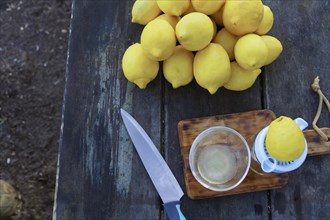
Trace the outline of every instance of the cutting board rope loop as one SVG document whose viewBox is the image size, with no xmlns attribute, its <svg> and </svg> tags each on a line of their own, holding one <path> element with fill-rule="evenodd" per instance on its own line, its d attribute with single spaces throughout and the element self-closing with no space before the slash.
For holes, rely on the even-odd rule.
<svg viewBox="0 0 330 220">
<path fill-rule="evenodd" d="M 329 142 L 330 140 L 330 136 L 327 136 L 316 124 L 320 116 L 322 110 L 322 106 L 323 102 L 324 102 L 328 109 L 328 110 L 330 114 L 330 104 L 328 100 L 325 96 L 321 90 L 320 85 L 320 81 L 319 76 L 317 76 L 311 86 L 314 92 L 315 91 L 319 96 L 319 103 L 318 107 L 317 112 L 312 123 L 314 130 L 322 137 L 324 141 Z"/>
</svg>

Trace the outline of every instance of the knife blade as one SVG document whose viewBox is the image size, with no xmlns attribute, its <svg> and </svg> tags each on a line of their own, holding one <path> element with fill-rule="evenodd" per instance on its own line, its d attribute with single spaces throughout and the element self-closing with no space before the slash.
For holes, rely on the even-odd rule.
<svg viewBox="0 0 330 220">
<path fill-rule="evenodd" d="M 138 154 L 140 157 L 144 166 L 148 173 L 156 189 L 164 204 L 163 204 L 167 214 L 170 220 L 185 220 L 185 218 L 181 211 L 180 206 L 180 199 L 184 194 L 180 186 L 175 177 L 160 153 L 150 138 L 144 130 L 134 118 L 128 113 L 125 110 L 121 109 L 121 115 L 126 128 Z"/>
</svg>

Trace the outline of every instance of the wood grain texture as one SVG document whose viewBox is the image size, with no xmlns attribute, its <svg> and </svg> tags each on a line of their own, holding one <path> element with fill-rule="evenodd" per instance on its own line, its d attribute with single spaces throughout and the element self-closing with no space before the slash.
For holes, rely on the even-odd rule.
<svg viewBox="0 0 330 220">
<path fill-rule="evenodd" d="M 251 169 L 243 182 L 235 188 L 231 190 L 223 192 L 218 192 L 209 190 L 198 183 L 192 174 L 189 165 L 189 152 L 192 144 L 195 139 L 200 133 L 208 128 L 215 126 L 224 126 L 229 127 L 239 132 L 245 139 L 251 148 L 253 147 L 255 139 L 259 131 L 270 124 L 276 117 L 272 111 L 268 110 L 261 110 L 257 111 L 253 111 L 241 113 L 222 115 L 191 119 L 180 121 L 178 125 L 179 141 L 184 164 L 184 168 L 185 182 L 188 196 L 193 199 L 199 199 L 224 196 L 272 189 L 282 187 L 288 183 L 288 174 L 283 174 L 279 175 L 272 173 L 267 174 L 261 171 L 260 166 L 257 162 L 253 161 L 250 166 L 260 174 L 255 173 Z"/>
<path fill-rule="evenodd" d="M 265 108 L 272 109 L 277 116 L 286 115 L 292 118 L 302 117 L 311 125 L 317 109 L 318 103 L 318 95 L 311 88 L 314 78 L 319 74 L 321 88 L 325 96 L 330 99 L 330 77 L 329 73 L 330 65 L 330 19 L 329 15 L 330 7 L 329 1 L 311 1 L 307 0 L 295 1 L 268 0 L 263 3 L 269 5 L 273 12 L 275 17 L 275 22 L 272 30 L 269 34 L 279 38 L 283 45 L 283 51 L 279 58 L 273 63 L 265 67 L 264 82 L 264 86 Z M 329 183 L 330 171 L 330 155 L 324 155 L 315 157 L 308 157 L 304 163 L 303 166 L 289 174 L 289 183 L 286 187 L 272 191 L 271 198 L 272 219 L 330 219 L 330 187 Z M 329 127 L 330 123 L 330 117 L 324 108 L 318 123 L 319 127 Z"/>
<path fill-rule="evenodd" d="M 306 130 L 303 132 L 307 142 L 308 142 L 308 156 L 315 156 L 327 154 L 330 154 L 330 141 L 324 141 L 320 135 L 314 130 L 312 129 L 308 129 L 310 130 Z M 322 131 L 328 136 L 330 136 L 330 128 L 321 128 Z"/>
<path fill-rule="evenodd" d="M 263 0 L 265 4 L 270 6 L 274 13 L 275 22 L 270 35 L 277 37 L 283 43 L 284 51 L 275 62 L 263 68 L 263 72 L 251 88 L 243 92 L 234 92 L 221 88 L 216 94 L 211 95 L 194 81 L 188 85 L 174 90 L 161 74 L 142 91 L 124 78 L 121 69 L 121 58 L 127 47 L 133 43 L 138 42 L 143 27 L 130 22 L 131 10 L 134 0 L 124 1 L 98 0 L 73 0 L 73 4 L 64 100 L 55 212 L 55 219 L 166 219 L 159 197 L 136 153 L 119 115 L 119 109 L 124 108 L 140 123 L 163 154 L 169 166 L 185 191 L 183 167 L 184 163 L 181 156 L 177 128 L 178 122 L 184 119 L 251 111 L 261 109 L 270 109 L 278 116 L 301 117 L 311 123 L 317 108 L 318 96 L 309 88 L 315 76 L 319 74 L 324 94 L 329 98 L 330 94 L 329 55 L 330 18 L 329 17 L 329 1 L 301 1 Z M 289 184 L 284 188 L 273 190 L 269 194 L 265 191 L 192 201 L 186 194 L 182 199 L 182 210 L 188 219 L 294 219 L 329 219 L 330 201 L 329 189 L 330 160 L 328 154 L 307 159 L 303 166 L 290 174 Z M 322 127 L 329 127 L 330 117 L 323 112 L 318 125 Z"/>
<path fill-rule="evenodd" d="M 159 197 L 138 156 L 135 151 L 119 114 L 119 109 L 123 108 L 134 116 L 144 128 L 156 145 L 160 147 L 161 126 L 160 109 L 161 91 L 159 78 L 149 85 L 147 90 L 140 90 L 124 78 L 121 68 L 121 59 L 126 48 L 134 42 L 138 42 L 142 27 L 138 25 L 132 25 L 129 15 L 134 1 L 108 1 L 74 0 L 72 10 L 71 33 L 70 35 L 63 116 L 59 163 L 58 183 L 55 207 L 55 218 L 59 220 L 76 219 L 160 219 L 161 209 Z M 142 111 L 142 109 L 148 109 L 148 114 Z"/>
</svg>

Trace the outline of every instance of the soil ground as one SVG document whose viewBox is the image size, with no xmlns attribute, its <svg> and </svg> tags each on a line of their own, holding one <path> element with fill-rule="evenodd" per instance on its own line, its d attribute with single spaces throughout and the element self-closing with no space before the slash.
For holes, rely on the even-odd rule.
<svg viewBox="0 0 330 220">
<path fill-rule="evenodd" d="M 61 113 L 64 85 L 67 49 L 71 8 L 71 0 L 0 0 L 0 178 L 10 183 L 18 191 L 19 207 L 12 219 L 51 219 L 53 206 L 56 174 L 57 156 L 60 135 Z"/>
</svg>

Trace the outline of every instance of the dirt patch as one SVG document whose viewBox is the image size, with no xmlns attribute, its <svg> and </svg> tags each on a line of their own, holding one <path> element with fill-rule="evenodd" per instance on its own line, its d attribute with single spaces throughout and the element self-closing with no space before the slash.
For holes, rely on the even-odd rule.
<svg viewBox="0 0 330 220">
<path fill-rule="evenodd" d="M 61 110 L 64 86 L 65 70 L 71 6 L 71 0 L 0 0 L 0 7 L 0 145 L 0 178 L 12 184 L 19 194 L 20 208 L 17 213 L 12 219 L 51 219 L 53 206 L 57 159 L 61 119 Z"/>
</svg>

